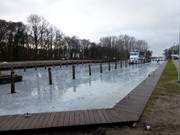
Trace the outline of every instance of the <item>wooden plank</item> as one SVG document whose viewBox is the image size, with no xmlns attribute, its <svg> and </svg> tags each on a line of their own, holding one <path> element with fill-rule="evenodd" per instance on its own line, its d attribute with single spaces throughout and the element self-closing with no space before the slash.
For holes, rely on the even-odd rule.
<svg viewBox="0 0 180 135">
<path fill-rule="evenodd" d="M 59 118 L 58 122 L 58 126 L 62 127 L 64 122 L 65 116 L 65 112 L 61 112 Z"/>
<path fill-rule="evenodd" d="M 107 113 L 109 117 L 110 118 L 112 123 L 119 122 L 120 121 L 118 117 L 117 116 L 117 115 L 114 111 L 113 109 L 109 110 L 106 110 L 109 112 Z"/>
<path fill-rule="evenodd" d="M 20 125 L 16 125 L 15 127 L 12 127 L 17 130 L 20 129 L 29 129 L 30 128 L 31 130 L 31 125 L 30 127 L 31 124 L 34 120 L 36 116 L 36 114 L 29 114 L 32 116 L 28 117 L 23 116 L 24 119 L 23 122 L 20 123 Z"/>
<path fill-rule="evenodd" d="M 6 118 L 5 121 L 4 121 L 2 126 L 1 124 L 1 129 L 6 131 L 10 125 L 12 121 L 16 120 L 19 115 L 15 115 L 11 116 L 8 116 L 6 121 Z"/>
<path fill-rule="evenodd" d="M 43 127 L 43 123 L 45 119 L 46 116 L 45 113 L 41 113 L 37 115 L 41 115 L 40 116 L 38 120 L 35 125 L 36 125 L 35 128 L 42 128 Z"/>
<path fill-rule="evenodd" d="M 38 113 L 33 116 L 34 117 L 30 116 L 34 119 L 33 120 L 30 124 L 29 122 L 29 128 L 33 129 L 37 128 L 37 124 L 41 116 L 41 115 L 42 114 Z"/>
<path fill-rule="evenodd" d="M 114 116 L 118 122 L 121 121 L 123 122 L 127 120 L 126 119 L 130 116 L 128 116 L 128 112 L 127 112 L 120 110 L 121 111 L 116 111 L 116 109 L 113 109 L 112 112 L 114 115 Z"/>
<path fill-rule="evenodd" d="M 1 121 L 0 126 L 0 130 L 3 130 L 4 125 L 11 119 L 11 116 L 1 116 L 1 120 L 0 123 Z"/>
<path fill-rule="evenodd" d="M 69 117 L 69 125 L 73 125 L 71 126 L 75 125 L 75 114 L 72 110 L 72 112 L 70 112 Z"/>
<path fill-rule="evenodd" d="M 46 128 L 46 126 L 49 121 L 48 121 L 51 115 L 51 113 L 44 113 L 44 119 L 42 121 L 40 128 Z"/>
<path fill-rule="evenodd" d="M 38 113 L 36 119 L 34 121 L 33 125 L 32 125 L 34 129 L 35 127 L 35 129 L 40 127 L 41 123 L 41 121 L 43 118 L 43 114 L 42 113 Z"/>
<path fill-rule="evenodd" d="M 13 129 L 15 130 L 28 129 L 33 127 L 30 125 L 35 119 L 37 115 L 35 114 L 33 114 L 33 118 L 31 114 L 31 117 L 24 117 L 26 116 L 22 115 L 21 121 L 15 125 L 14 125 Z"/>
<path fill-rule="evenodd" d="M 146 97 L 142 98 L 138 98 L 140 99 L 136 98 L 128 98 L 124 99 L 121 103 L 120 101 L 118 104 L 117 103 L 115 107 L 118 106 L 134 106 L 135 107 L 143 103 L 144 103 L 144 101 L 149 97 Z"/>
<path fill-rule="evenodd" d="M 94 110 L 92 111 L 95 119 L 96 124 L 104 123 L 103 122 L 103 121 L 99 115 L 98 110 Z"/>
<path fill-rule="evenodd" d="M 95 124 L 96 123 L 94 115 L 92 111 L 93 110 L 88 110 L 89 118 L 90 125 L 91 124 Z"/>
<path fill-rule="evenodd" d="M 93 116 L 94 114 L 95 123 L 101 123 L 101 119 L 99 117 L 97 110 L 92 110 Z"/>
<path fill-rule="evenodd" d="M 80 121 L 80 111 L 76 111 L 74 112 L 75 120 L 75 125 L 79 125 Z"/>
<path fill-rule="evenodd" d="M 90 122 L 89 115 L 87 110 L 84 110 L 85 122 L 85 124 L 90 124 Z"/>
<path fill-rule="evenodd" d="M 9 123 L 8 127 L 7 125 L 5 129 L 4 127 L 4 130 L 9 130 L 16 129 L 13 127 L 15 127 L 21 123 L 22 121 L 22 117 L 24 116 L 21 115 L 17 115 L 19 116 L 12 116 L 15 118 L 11 119 L 10 125 Z"/>
<path fill-rule="evenodd" d="M 84 125 L 85 123 L 85 115 L 83 111 L 80 111 L 80 125 Z"/>
<path fill-rule="evenodd" d="M 121 109 L 114 109 L 114 110 L 118 115 L 118 116 L 121 120 L 122 121 L 138 121 L 139 115 L 139 113 L 135 112 L 137 113 L 133 113 L 126 111 L 125 111 Z"/>
<path fill-rule="evenodd" d="M 108 123 L 112 122 L 111 121 L 111 119 L 107 113 L 108 112 L 104 109 L 101 110 L 101 111 L 103 115 L 107 122 Z"/>
<path fill-rule="evenodd" d="M 47 125 L 44 126 L 49 128 L 50 127 L 51 127 L 52 124 L 55 116 L 55 113 L 53 111 L 50 115 Z"/>
<path fill-rule="evenodd" d="M 57 127 L 59 119 L 60 112 L 52 112 L 55 113 L 54 118 L 52 122 L 51 127 Z"/>
<path fill-rule="evenodd" d="M 97 110 L 98 115 L 101 120 L 99 121 L 102 123 L 107 123 L 107 121 L 104 116 L 102 110 Z"/>
<path fill-rule="evenodd" d="M 64 119 L 63 126 L 68 126 L 69 124 L 69 112 L 66 112 L 64 117 L 66 117 Z"/>
</svg>

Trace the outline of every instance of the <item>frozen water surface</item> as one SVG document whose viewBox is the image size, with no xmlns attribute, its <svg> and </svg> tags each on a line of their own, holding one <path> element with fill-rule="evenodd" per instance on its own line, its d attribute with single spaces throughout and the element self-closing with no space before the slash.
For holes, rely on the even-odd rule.
<svg viewBox="0 0 180 135">
<path fill-rule="evenodd" d="M 120 68 L 119 63 L 116 71 L 114 68 L 114 63 L 111 63 L 111 70 L 109 73 L 107 64 L 103 64 L 103 74 L 100 73 L 100 68 L 99 64 L 91 64 L 92 76 L 89 76 L 88 71 L 88 64 L 80 65 L 76 65 L 76 78 L 74 81 L 72 78 L 72 65 L 60 67 L 58 66 L 52 68 L 53 85 L 49 85 L 48 76 L 48 71 L 43 68 L 38 68 L 36 72 L 34 68 L 28 69 L 25 72 L 21 69 L 14 71 L 18 74 L 23 75 L 23 81 L 16 83 L 16 94 L 10 94 L 10 84 L 0 85 L 0 115 L 18 114 L 22 114 L 28 112 L 32 113 L 41 112 L 67 111 L 72 110 L 96 109 L 101 108 L 111 108 L 137 86 L 141 82 L 153 71 L 158 67 L 158 63 L 149 63 L 145 64 L 133 65 L 126 67 Z"/>
</svg>

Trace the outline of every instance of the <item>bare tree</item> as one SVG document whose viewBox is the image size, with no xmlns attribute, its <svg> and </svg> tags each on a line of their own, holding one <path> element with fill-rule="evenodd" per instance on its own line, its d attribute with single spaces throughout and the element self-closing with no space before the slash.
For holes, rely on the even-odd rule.
<svg viewBox="0 0 180 135">
<path fill-rule="evenodd" d="M 39 42 L 40 36 L 40 23 L 42 19 L 40 16 L 33 14 L 29 16 L 27 20 L 28 20 L 29 26 L 28 24 L 29 28 L 30 32 L 29 30 L 30 33 L 29 33 L 33 38 L 33 43 L 32 44 L 34 45 L 35 51 L 35 59 L 37 59 L 38 49 Z"/>
<path fill-rule="evenodd" d="M 133 37 L 127 35 L 111 36 L 104 37 L 100 38 L 99 43 L 94 43 L 89 40 L 85 39 L 80 39 L 75 36 L 72 37 L 64 35 L 59 29 L 50 24 L 47 20 L 40 16 L 33 14 L 27 18 L 28 23 L 26 26 L 22 23 L 8 22 L 4 20 L 0 20 L 0 61 L 6 60 L 10 61 L 15 60 L 26 60 L 49 59 L 97 59 L 128 59 L 129 53 L 131 51 L 135 51 L 135 50 L 147 52 L 148 57 L 153 53 L 148 50 L 148 45 L 146 41 L 142 40 L 137 40 Z"/>
</svg>

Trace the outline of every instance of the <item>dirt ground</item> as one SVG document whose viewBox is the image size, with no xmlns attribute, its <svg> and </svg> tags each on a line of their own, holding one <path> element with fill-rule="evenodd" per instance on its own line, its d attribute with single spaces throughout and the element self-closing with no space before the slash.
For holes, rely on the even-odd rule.
<svg viewBox="0 0 180 135">
<path fill-rule="evenodd" d="M 154 106 L 151 111 L 147 115 L 145 112 L 142 117 L 136 128 L 128 127 L 118 127 L 106 128 L 106 134 L 109 135 L 180 135 L 180 95 L 176 95 L 178 96 L 165 96 L 159 97 L 156 101 Z M 145 125 L 147 125 L 147 124 L 151 126 L 151 130 L 150 131 L 146 131 L 145 129 Z"/>
</svg>

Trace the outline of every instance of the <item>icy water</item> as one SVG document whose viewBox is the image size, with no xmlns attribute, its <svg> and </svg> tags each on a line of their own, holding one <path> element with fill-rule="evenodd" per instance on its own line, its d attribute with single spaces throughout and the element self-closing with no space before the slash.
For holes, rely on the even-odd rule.
<svg viewBox="0 0 180 135">
<path fill-rule="evenodd" d="M 137 86 L 141 82 L 147 77 L 149 73 L 153 72 L 159 65 L 156 63 L 141 64 L 137 65 L 133 65 L 126 67 L 120 68 L 120 63 L 115 71 L 114 67 L 114 63 L 111 63 L 111 72 L 108 71 L 108 64 L 103 64 L 103 74 L 100 73 L 100 64 L 91 64 L 92 74 L 93 75 L 89 76 L 88 71 L 88 64 L 80 65 L 76 65 L 76 78 L 74 81 L 72 78 L 72 65 L 60 67 L 58 66 L 52 68 L 52 75 L 53 85 L 49 85 L 48 76 L 48 71 L 43 68 L 37 68 L 36 72 L 34 68 L 28 69 L 24 73 L 23 69 L 16 70 L 15 73 L 23 75 L 23 81 L 16 83 L 16 94 L 10 94 L 10 84 L 0 85 L 0 115 L 19 114 L 23 114 L 27 112 L 33 113 L 40 112 L 68 111 L 73 110 L 95 109 L 102 108 L 111 108 Z"/>
</svg>

